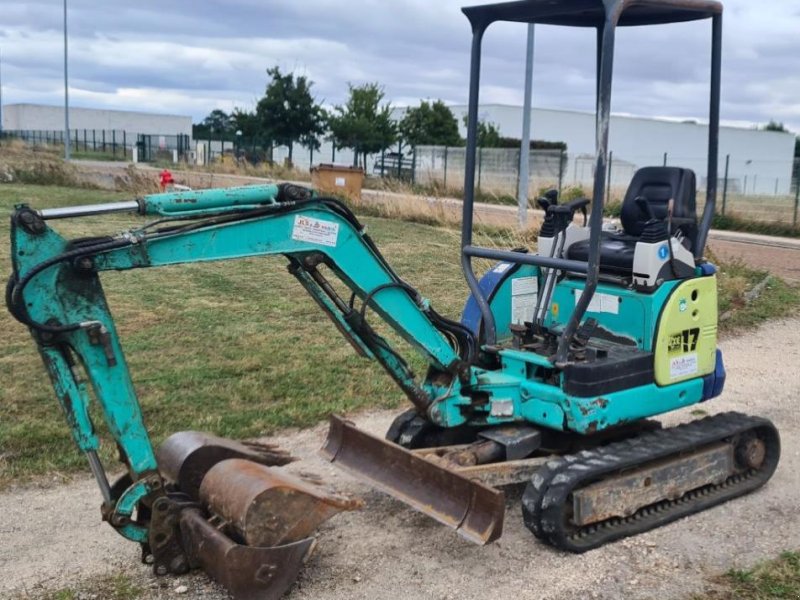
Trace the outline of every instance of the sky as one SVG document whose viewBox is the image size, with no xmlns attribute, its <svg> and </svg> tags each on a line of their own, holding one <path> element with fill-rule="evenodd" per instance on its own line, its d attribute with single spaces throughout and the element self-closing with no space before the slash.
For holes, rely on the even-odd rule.
<svg viewBox="0 0 800 600">
<path fill-rule="evenodd" d="M 417 105 L 421 99 L 440 99 L 453 104 L 466 103 L 471 29 L 459 7 L 479 3 L 471 0 L 255 0 L 202 1 L 174 0 L 68 0 L 70 99 L 73 106 L 188 114 L 197 122 L 213 109 L 252 109 L 266 87 L 266 69 L 275 65 L 311 78 L 316 99 L 329 106 L 345 102 L 349 83 L 379 82 L 393 105 Z M 722 118 L 725 123 L 749 126 L 775 119 L 800 134 L 800 0 L 729 0 L 725 1 Z M 613 112 L 643 116 L 706 120 L 710 55 L 710 21 L 619 30 L 612 107 Z M 0 51 L 3 103 L 63 104 L 63 5 L 61 0 L 0 0 Z M 594 31 L 541 26 L 536 31 L 533 103 L 537 107 L 582 110 L 594 109 Z M 485 36 L 481 102 L 522 105 L 526 26 L 517 24 L 494 24 Z"/>
</svg>

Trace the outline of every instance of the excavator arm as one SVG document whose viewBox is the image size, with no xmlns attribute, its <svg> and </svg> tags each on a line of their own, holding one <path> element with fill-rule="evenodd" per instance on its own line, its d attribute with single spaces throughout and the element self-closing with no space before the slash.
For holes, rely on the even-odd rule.
<svg viewBox="0 0 800 600">
<path fill-rule="evenodd" d="M 37 210 L 25 205 L 17 206 L 11 220 L 13 269 L 5 298 L 10 312 L 31 330 L 78 448 L 85 453 L 102 493 L 104 518 L 124 537 L 152 546 L 154 523 L 148 518 L 152 508 L 165 493 L 160 466 L 143 420 L 141 409 L 100 279 L 102 272 L 280 254 L 288 260 L 288 269 L 361 355 L 378 361 L 403 390 L 420 413 L 425 413 L 435 398 L 459 395 L 462 383 L 468 384 L 476 344 L 470 330 L 437 314 L 424 299 L 389 266 L 354 215 L 338 200 L 316 197 L 310 190 L 286 184 L 150 195 L 135 201 L 77 207 Z M 154 219 L 143 225 L 113 236 L 67 240 L 50 227 L 55 220 L 115 212 L 130 212 Z M 89 412 L 90 400 L 95 399 L 129 473 L 112 486 L 98 455 L 98 439 Z M 369 308 L 425 358 L 430 370 L 420 383 L 401 355 L 367 323 Z M 345 288 L 350 297 L 345 299 L 336 290 Z M 340 285 L 325 277 L 330 272 Z"/>
</svg>

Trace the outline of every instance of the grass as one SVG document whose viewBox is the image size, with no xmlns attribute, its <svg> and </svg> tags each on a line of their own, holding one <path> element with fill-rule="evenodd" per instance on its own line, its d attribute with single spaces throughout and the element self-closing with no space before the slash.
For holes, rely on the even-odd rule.
<svg viewBox="0 0 800 600">
<path fill-rule="evenodd" d="M 282 428 L 315 425 L 332 412 L 405 406 L 404 396 L 377 364 L 360 359 L 286 270 L 284 259 L 268 258 L 105 273 L 102 282 L 118 328 L 149 431 L 156 445 L 172 432 L 184 429 L 200 429 L 235 438 L 268 435 Z M 0 486 L 27 477 L 85 470 L 85 460 L 74 447 L 29 333 L 4 310 L 0 312 L 0 327 L 4 333 L 0 360 Z M 368 230 L 398 272 L 427 296 L 439 312 L 457 319 L 468 293 L 459 266 L 459 235 L 457 229 L 402 221 L 396 218 L 363 217 Z M 739 310 L 730 321 L 737 327 L 788 311 L 799 302 L 797 292 L 776 280 L 755 302 L 745 307 L 742 295 L 763 277 L 758 273 L 737 265 L 723 268 L 720 277 L 721 305 Z M 15 203 L 26 202 L 37 208 L 121 199 L 126 195 L 93 190 L 45 186 L 0 184 L 0 211 L 10 211 Z M 112 233 L 127 228 L 137 217 L 111 215 L 55 223 L 55 228 L 68 237 Z M 479 232 L 478 243 L 513 247 L 516 241 L 509 232 L 489 229 Z M 10 272 L 8 228 L 0 228 L 0 272 Z M 101 457 L 111 464 L 117 461 L 113 443 L 104 443 Z M 417 358 L 410 363 L 419 374 L 425 367 Z M 95 413 L 95 424 L 103 424 L 100 415 Z"/>
<path fill-rule="evenodd" d="M 784 552 L 776 559 L 765 562 L 749 570 L 733 570 L 713 580 L 710 590 L 703 594 L 693 597 L 694 600 L 800 600 L 800 552 Z"/>
<path fill-rule="evenodd" d="M 790 223 L 778 222 L 766 222 L 747 219 L 740 216 L 731 214 L 724 215 L 716 214 L 712 222 L 712 227 L 716 229 L 738 231 L 766 235 L 800 238 L 800 224 L 794 226 Z"/>
</svg>

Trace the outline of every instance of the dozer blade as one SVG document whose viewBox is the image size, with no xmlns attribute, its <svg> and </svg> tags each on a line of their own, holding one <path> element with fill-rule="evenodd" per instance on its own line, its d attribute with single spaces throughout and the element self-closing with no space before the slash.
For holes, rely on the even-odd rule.
<svg viewBox="0 0 800 600">
<path fill-rule="evenodd" d="M 504 494 L 500 491 L 471 480 L 416 455 L 401 447 L 361 431 L 338 416 L 332 415 L 327 439 L 321 451 L 326 458 L 351 472 L 364 481 L 445 525 L 454 529 L 463 537 L 478 544 L 488 544 L 501 536 L 505 509 Z"/>
<path fill-rule="evenodd" d="M 181 512 L 180 527 L 183 543 L 191 564 L 201 568 L 227 589 L 235 600 L 278 600 L 296 579 L 307 555 L 312 551 L 315 542 L 311 537 L 284 545 L 272 547 L 256 547 L 237 544 L 210 524 L 198 509 L 186 509 Z"/>
<path fill-rule="evenodd" d="M 310 536 L 320 524 L 341 511 L 359 509 L 364 503 L 359 499 L 351 499 L 328 492 L 320 484 L 282 471 L 241 459 L 230 459 L 218 463 L 208 471 L 200 487 L 200 499 L 211 511 L 225 520 L 249 546 L 275 546 L 297 541 Z"/>
<path fill-rule="evenodd" d="M 163 477 L 176 483 L 181 491 L 197 500 L 201 482 L 208 471 L 219 462 L 226 459 L 239 458 L 270 466 L 278 466 L 287 464 L 296 460 L 287 453 L 276 446 L 265 444 L 246 444 L 201 432 L 191 431 L 182 431 L 171 435 L 162 443 L 157 452 L 159 469 Z"/>
</svg>

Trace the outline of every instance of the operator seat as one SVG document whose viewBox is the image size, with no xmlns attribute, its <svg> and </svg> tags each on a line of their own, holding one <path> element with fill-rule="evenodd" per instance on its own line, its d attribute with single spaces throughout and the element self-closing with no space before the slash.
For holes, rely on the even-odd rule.
<svg viewBox="0 0 800 600">
<path fill-rule="evenodd" d="M 635 248 L 643 233 L 648 217 L 636 201 L 638 197 L 645 197 L 656 219 L 665 221 L 668 216 L 668 200 L 674 199 L 672 222 L 673 232 L 680 230 L 685 237 L 684 242 L 691 251 L 696 242 L 697 232 L 696 199 L 696 178 L 693 170 L 675 167 L 643 167 L 635 173 L 625 196 L 621 211 L 622 232 L 602 232 L 600 251 L 600 271 L 607 274 L 626 277 L 632 277 Z M 568 249 L 567 259 L 587 262 L 589 254 L 589 239 L 573 243 Z"/>
</svg>

